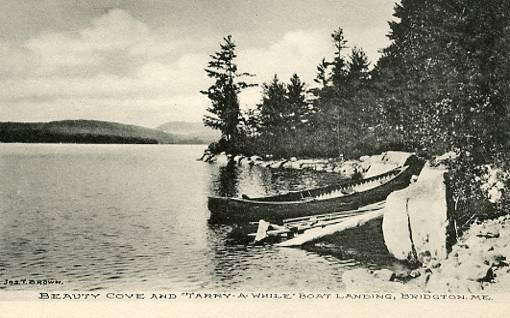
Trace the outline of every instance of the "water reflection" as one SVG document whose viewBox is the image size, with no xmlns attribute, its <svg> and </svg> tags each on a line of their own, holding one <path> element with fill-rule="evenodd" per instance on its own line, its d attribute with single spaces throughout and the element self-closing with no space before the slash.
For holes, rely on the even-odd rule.
<svg viewBox="0 0 510 318">
<path fill-rule="evenodd" d="M 233 197 L 238 195 L 239 173 L 240 175 L 239 168 L 232 161 L 228 165 L 219 167 L 218 178 L 215 182 L 217 186 L 216 190 L 216 194 L 220 196 L 229 197 Z"/>
<path fill-rule="evenodd" d="M 341 175 L 330 173 L 318 173 L 313 171 L 288 169 L 276 170 L 256 166 L 246 167 L 231 163 L 226 166 L 215 166 L 216 169 L 211 171 L 211 186 L 210 190 L 212 195 L 232 197 L 239 196 L 242 194 L 246 194 L 251 197 L 269 195 L 295 190 L 307 189 L 335 183 L 343 180 Z"/>
</svg>

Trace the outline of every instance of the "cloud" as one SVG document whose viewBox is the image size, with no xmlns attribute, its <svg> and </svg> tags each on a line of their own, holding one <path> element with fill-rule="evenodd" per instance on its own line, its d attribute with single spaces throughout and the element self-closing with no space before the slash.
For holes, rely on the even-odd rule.
<svg viewBox="0 0 510 318">
<path fill-rule="evenodd" d="M 121 10 L 112 10 L 107 14 L 95 19 L 91 22 L 91 26 L 77 32 L 61 33 L 48 33 L 37 36 L 29 40 L 24 46 L 31 53 L 33 58 L 40 61 L 40 68 L 36 71 L 41 75 L 45 75 L 54 73 L 66 67 L 72 68 L 99 65 L 105 60 L 103 55 L 113 51 L 122 52 L 139 43 L 145 39 L 149 33 L 147 26 L 143 23 L 135 19 L 125 11 Z"/>
<path fill-rule="evenodd" d="M 240 61 L 248 69 L 255 69 L 258 71 L 257 76 L 264 81 L 268 80 L 276 73 L 281 77 L 285 79 L 290 78 L 294 72 L 298 72 L 303 77 L 310 81 L 314 77 L 315 73 L 315 67 L 325 54 L 331 51 L 329 39 L 325 36 L 314 32 L 300 31 L 293 31 L 287 33 L 279 40 L 267 48 L 254 48 L 243 50 L 239 53 Z"/>
<path fill-rule="evenodd" d="M 0 42 L 0 120 L 48 120 L 70 118 L 92 118 L 155 126 L 169 120 L 183 120 L 200 121 L 209 102 L 199 91 L 208 87 L 210 81 L 203 70 L 209 59 L 209 55 L 218 49 L 217 45 L 202 49 L 209 39 L 197 43 L 190 40 L 171 38 L 165 29 L 154 29 L 136 19 L 126 11 L 117 9 L 92 20 L 88 26 L 75 32 L 57 32 L 40 34 L 17 46 Z M 260 84 L 270 80 L 275 73 L 286 82 L 293 73 L 298 73 L 304 81 L 311 84 L 315 76 L 316 66 L 321 59 L 332 55 L 329 33 L 297 30 L 285 33 L 281 38 L 264 47 L 238 47 L 238 63 L 240 70 L 256 74 L 255 78 L 249 80 Z M 245 91 L 241 97 L 242 107 L 253 107 L 260 99 L 260 87 Z"/>
<path fill-rule="evenodd" d="M 252 48 L 240 51 L 239 56 L 239 65 L 241 69 L 250 72 L 255 73 L 257 82 L 261 83 L 270 81 L 276 73 L 281 81 L 287 82 L 292 75 L 296 72 L 307 84 L 312 84 L 316 74 L 316 66 L 322 58 L 330 54 L 332 50 L 328 35 L 317 32 L 300 30 L 286 33 L 282 38 L 268 47 L 264 48 Z M 260 100 L 260 87 L 257 89 L 252 88 L 243 93 L 241 97 L 241 101 L 245 106 L 257 104 Z"/>
<path fill-rule="evenodd" d="M 73 33 L 47 33 L 36 36 L 17 47 L 0 42 L 0 84 L 3 88 L 0 92 L 0 111 L 4 117 L 19 119 L 19 115 L 27 116 L 26 120 L 37 118 L 74 118 L 79 117 L 115 120 L 123 120 L 130 117 L 132 121 L 156 124 L 155 115 L 171 113 L 175 117 L 199 119 L 195 109 L 190 110 L 189 103 L 196 107 L 199 102 L 204 110 L 205 104 L 198 91 L 207 85 L 207 79 L 202 71 L 209 57 L 205 54 L 183 53 L 177 54 L 175 49 L 183 46 L 184 41 L 164 39 L 166 35 L 158 33 L 123 10 L 113 10 L 106 14 L 93 20 L 88 27 Z M 117 109 L 117 118 L 108 110 Z M 152 119 L 144 120 L 139 117 L 144 115 Z M 183 114 L 178 114 L 175 110 L 182 110 Z M 26 109 L 34 109 L 33 114 Z"/>
</svg>

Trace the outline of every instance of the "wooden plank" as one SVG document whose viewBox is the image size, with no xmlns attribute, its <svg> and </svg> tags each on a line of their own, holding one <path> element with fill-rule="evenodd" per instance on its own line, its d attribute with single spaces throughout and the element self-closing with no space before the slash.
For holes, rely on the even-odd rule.
<svg viewBox="0 0 510 318">
<path fill-rule="evenodd" d="M 321 223 L 331 221 L 337 221 L 354 216 L 362 214 L 364 212 L 354 212 L 356 213 L 352 213 L 342 214 L 334 216 L 315 219 L 312 218 L 300 221 L 290 222 L 283 224 L 287 227 L 290 227 L 306 225 L 312 223 Z"/>
<path fill-rule="evenodd" d="M 349 217 L 339 218 L 341 219 L 326 220 L 322 220 L 310 225 L 304 224 L 304 226 L 299 230 L 305 230 L 318 227 L 323 227 L 342 222 L 344 222 L 352 217 L 356 216 L 360 216 L 365 215 L 370 212 L 365 212 L 367 213 L 360 214 L 358 213 Z"/>
<path fill-rule="evenodd" d="M 314 241 L 326 236 L 341 232 L 345 230 L 355 228 L 363 225 L 367 223 L 372 220 L 379 218 L 383 216 L 383 209 L 379 209 L 381 210 L 373 211 L 358 216 L 354 216 L 336 224 L 330 225 L 329 226 L 312 228 L 306 231 L 302 234 L 296 237 L 286 241 L 277 244 L 277 246 L 284 247 L 293 247 L 300 246 L 306 243 Z"/>
<path fill-rule="evenodd" d="M 307 216 L 293 218 L 285 219 L 284 218 L 283 223 L 289 223 L 302 220 L 307 220 L 311 218 L 319 218 L 323 217 L 339 215 L 353 213 L 360 212 L 369 211 L 382 208 L 384 205 L 385 201 L 381 201 L 376 203 L 365 206 L 355 210 L 351 210 L 335 212 L 330 213 Z"/>
<path fill-rule="evenodd" d="M 275 230 L 268 230 L 266 233 L 266 237 L 273 236 L 277 236 L 283 234 L 292 232 L 288 229 L 277 229 Z M 250 237 L 256 237 L 257 233 L 251 233 L 247 235 Z M 257 239 L 254 241 L 258 241 Z M 264 239 L 265 237 L 261 238 Z"/>
</svg>

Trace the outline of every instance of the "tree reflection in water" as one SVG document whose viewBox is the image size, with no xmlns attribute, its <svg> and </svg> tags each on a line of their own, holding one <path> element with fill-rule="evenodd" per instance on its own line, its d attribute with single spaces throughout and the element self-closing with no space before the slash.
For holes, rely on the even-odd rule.
<svg viewBox="0 0 510 318">
<path fill-rule="evenodd" d="M 216 181 L 217 188 L 216 191 L 218 196 L 232 197 L 237 196 L 239 189 L 238 185 L 239 183 L 239 176 L 240 172 L 238 167 L 232 162 L 225 166 L 219 167 L 219 173 L 218 178 Z"/>
</svg>

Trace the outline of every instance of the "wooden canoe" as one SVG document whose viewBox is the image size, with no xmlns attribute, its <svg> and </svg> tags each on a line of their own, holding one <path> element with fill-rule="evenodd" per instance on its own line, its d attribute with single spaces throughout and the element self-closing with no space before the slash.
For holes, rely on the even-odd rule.
<svg viewBox="0 0 510 318">
<path fill-rule="evenodd" d="M 293 191 L 281 195 L 253 198 L 245 196 L 241 198 L 220 197 L 212 196 L 208 198 L 208 207 L 211 213 L 210 221 L 217 223 L 233 223 L 256 222 L 262 219 L 274 223 L 281 224 L 284 219 L 328 213 L 334 211 L 343 211 L 354 210 L 366 205 L 385 200 L 390 193 L 408 186 L 413 174 L 418 174 L 421 166 L 410 165 L 397 168 L 379 175 L 356 181 L 348 181 L 335 185 L 307 190 Z"/>
</svg>

